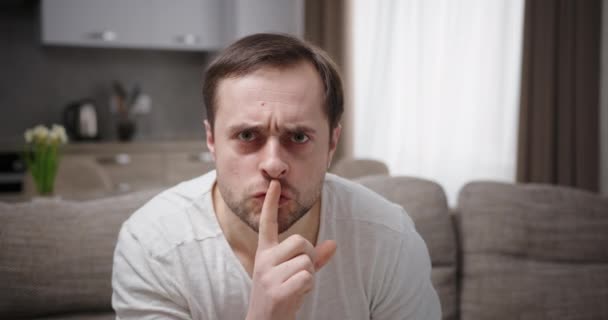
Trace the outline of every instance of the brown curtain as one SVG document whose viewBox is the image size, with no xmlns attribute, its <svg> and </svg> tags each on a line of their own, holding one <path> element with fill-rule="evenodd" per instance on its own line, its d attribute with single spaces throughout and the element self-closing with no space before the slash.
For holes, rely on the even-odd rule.
<svg viewBox="0 0 608 320">
<path fill-rule="evenodd" d="M 523 58 L 518 149 L 517 180 L 521 182 L 531 182 L 557 184 L 598 191 L 599 177 L 599 66 L 601 15 L 601 0 L 527 0 L 525 7 Z"/>
<path fill-rule="evenodd" d="M 305 0 L 305 39 L 315 44 L 325 50 L 336 63 L 340 69 L 344 83 L 345 97 L 345 110 L 342 121 L 342 135 L 335 155 L 334 162 L 340 158 L 352 156 L 352 111 L 350 105 L 350 91 L 348 63 L 348 58 L 346 50 L 348 47 L 347 27 L 348 19 L 347 15 L 349 2 L 348 0 Z"/>
</svg>

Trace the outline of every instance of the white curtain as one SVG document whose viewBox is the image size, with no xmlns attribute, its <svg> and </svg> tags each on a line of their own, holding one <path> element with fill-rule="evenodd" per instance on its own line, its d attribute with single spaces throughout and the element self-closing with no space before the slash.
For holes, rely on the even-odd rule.
<svg viewBox="0 0 608 320">
<path fill-rule="evenodd" d="M 380 1 L 352 0 L 352 58 L 354 113 L 354 153 L 356 157 L 374 158 L 386 162 L 393 175 L 409 175 L 434 180 L 444 188 L 450 205 L 455 205 L 458 190 L 468 181 L 482 179 L 515 181 L 516 148 L 524 0 L 384 0 Z"/>
</svg>

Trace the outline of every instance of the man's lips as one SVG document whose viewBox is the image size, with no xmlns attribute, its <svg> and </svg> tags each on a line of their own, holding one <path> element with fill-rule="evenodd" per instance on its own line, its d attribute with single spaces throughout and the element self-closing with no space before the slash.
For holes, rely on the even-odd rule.
<svg viewBox="0 0 608 320">
<path fill-rule="evenodd" d="M 290 200 L 291 200 L 291 196 L 289 194 L 285 193 L 281 193 L 280 197 L 279 202 L 280 205 Z M 265 200 L 266 192 L 261 192 L 254 194 L 254 196 L 253 197 L 263 202 Z"/>
</svg>

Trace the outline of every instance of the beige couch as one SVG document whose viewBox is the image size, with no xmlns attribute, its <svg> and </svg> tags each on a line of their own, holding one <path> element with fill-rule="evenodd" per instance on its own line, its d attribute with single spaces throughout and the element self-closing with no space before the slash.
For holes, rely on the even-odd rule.
<svg viewBox="0 0 608 320">
<path fill-rule="evenodd" d="M 473 182 L 462 188 L 456 210 L 448 210 L 442 187 L 430 181 L 405 177 L 372 176 L 359 179 L 361 183 L 405 207 L 414 220 L 429 248 L 433 265 L 432 279 L 441 299 L 444 319 L 608 319 L 608 198 L 573 189 L 539 185 L 518 185 L 490 182 Z M 53 200 L 40 200 L 24 204 L 0 204 L 0 319 L 114 319 L 110 302 L 112 256 L 117 234 L 121 224 L 132 212 L 160 190 L 151 190 L 116 197 L 80 202 Z"/>
</svg>

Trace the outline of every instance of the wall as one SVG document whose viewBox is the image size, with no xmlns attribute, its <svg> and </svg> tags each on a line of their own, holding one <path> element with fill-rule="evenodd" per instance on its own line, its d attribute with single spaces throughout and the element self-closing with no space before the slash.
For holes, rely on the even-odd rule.
<svg viewBox="0 0 608 320">
<path fill-rule="evenodd" d="M 604 0 L 602 3 L 602 24 L 601 57 L 600 96 L 600 116 L 599 118 L 600 124 L 600 189 L 602 193 L 608 195 L 608 0 Z"/>
<path fill-rule="evenodd" d="M 24 129 L 40 123 L 48 124 L 61 122 L 63 109 L 69 102 L 90 96 L 97 104 L 100 121 L 100 130 L 105 140 L 115 140 L 115 118 L 109 111 L 109 99 L 112 81 L 119 80 L 129 88 L 137 83 L 152 99 L 152 112 L 137 119 L 138 130 L 135 140 L 202 139 L 204 135 L 202 124 L 204 113 L 200 86 L 204 65 L 209 59 L 210 53 L 119 49 L 109 49 L 43 46 L 40 41 L 39 1 L 9 0 L 0 4 L 0 109 L 2 113 L 0 120 L 0 144 L 21 143 Z"/>
</svg>

